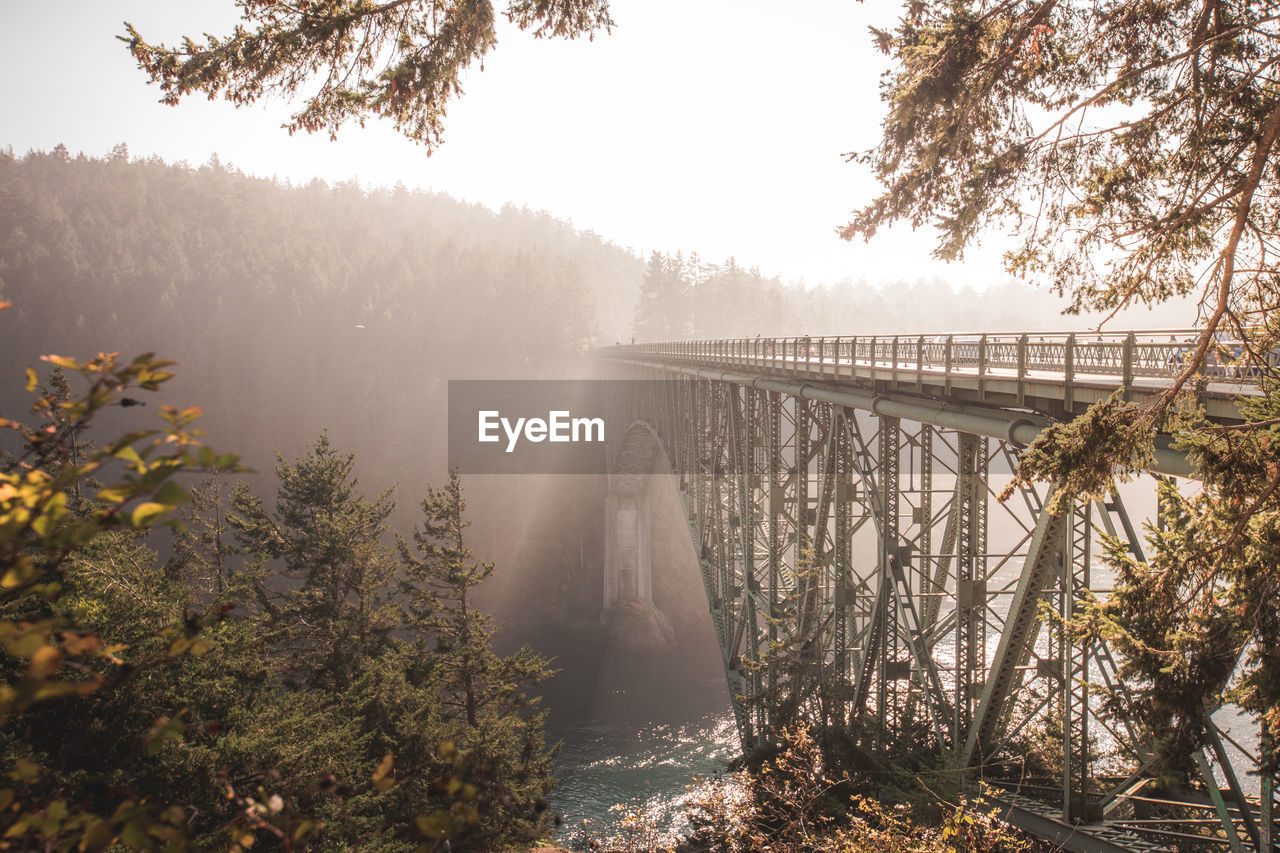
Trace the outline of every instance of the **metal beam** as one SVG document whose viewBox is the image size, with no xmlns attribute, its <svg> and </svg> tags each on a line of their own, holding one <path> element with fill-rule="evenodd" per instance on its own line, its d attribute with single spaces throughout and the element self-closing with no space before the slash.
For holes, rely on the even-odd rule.
<svg viewBox="0 0 1280 853">
<path fill-rule="evenodd" d="M 982 695 L 967 736 L 963 753 L 964 763 L 970 765 L 983 762 L 984 754 L 998 739 L 998 727 L 1016 683 L 1021 662 L 1041 623 L 1039 605 L 1060 564 L 1066 520 L 1065 514 L 1055 515 L 1045 511 L 1040 514 L 1028 553 Z M 1051 491 L 1045 502 L 1046 506 L 1051 503 L 1055 492 Z"/>
<path fill-rule="evenodd" d="M 1047 813 L 1040 803 L 1015 793 L 1003 791 L 995 794 L 988 793 L 985 798 L 997 807 L 999 818 L 1062 849 L 1082 853 L 1161 853 L 1171 853 L 1168 847 L 1147 841 L 1132 833 L 1100 825 L 1074 825 L 1065 823 Z"/>
<path fill-rule="evenodd" d="M 827 402 L 888 416 L 1003 440 L 1022 446 L 1029 444 L 1050 424 L 1045 419 L 1035 415 L 994 408 L 977 410 L 959 408 L 953 405 L 886 393 L 878 394 L 843 388 L 835 388 L 737 373 L 676 365 L 663 365 L 660 369 L 648 362 L 636 361 L 631 363 L 668 372 L 701 377 L 706 379 L 776 391 L 805 399 Z M 1196 474 L 1185 454 L 1171 448 L 1167 438 L 1157 437 L 1150 471 L 1185 478 L 1193 478 Z"/>
</svg>

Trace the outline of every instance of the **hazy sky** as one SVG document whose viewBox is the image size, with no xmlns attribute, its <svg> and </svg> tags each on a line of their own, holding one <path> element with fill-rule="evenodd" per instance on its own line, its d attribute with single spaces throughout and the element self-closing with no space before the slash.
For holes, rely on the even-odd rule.
<svg viewBox="0 0 1280 853">
<path fill-rule="evenodd" d="M 237 17 L 233 0 L 2 0 L 4 27 L 0 29 L 0 147 L 11 145 L 17 153 L 64 143 L 73 151 L 102 154 L 123 140 L 133 153 L 203 164 L 212 153 L 252 174 L 381 185 L 402 182 L 497 208 L 507 202 L 545 210 L 639 252 L 696 250 L 713 263 L 734 255 L 740 264 L 809 284 L 866 277 L 871 283 L 934 276 L 979 287 L 1000 278 L 998 237 L 963 264 L 946 265 L 930 260 L 931 237 L 900 228 L 868 244 L 843 242 L 833 233 L 875 190 L 867 171 L 841 155 L 874 145 L 882 111 L 877 93 L 884 59 L 871 47 L 867 25 L 892 26 L 897 4 L 815 0 L 793 15 L 758 0 L 615 0 L 613 34 L 575 42 L 536 39 L 506 27 L 496 50 L 465 78 L 466 93 L 448 112 L 445 145 L 432 156 L 379 122 L 347 128 L 334 144 L 324 136 L 290 136 L 279 128 L 291 105 L 279 101 L 238 110 L 221 101 L 191 100 L 176 108 L 161 106 L 117 36 L 128 19 L 152 42 L 230 29 Z"/>
</svg>

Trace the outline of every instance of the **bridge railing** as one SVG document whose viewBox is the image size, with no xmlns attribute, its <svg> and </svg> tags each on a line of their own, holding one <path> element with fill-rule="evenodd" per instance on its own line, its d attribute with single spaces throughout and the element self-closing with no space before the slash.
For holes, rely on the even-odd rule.
<svg viewBox="0 0 1280 853">
<path fill-rule="evenodd" d="M 916 373 L 945 374 L 1001 374 L 1023 378 L 1047 374 L 1071 380 L 1083 376 L 1107 377 L 1127 386 L 1136 378 L 1171 378 L 1183 370 L 1200 334 L 1194 329 L 1135 332 L 1088 332 L 863 336 L 806 336 L 701 340 L 636 344 L 621 349 L 698 362 L 793 367 L 839 365 L 869 369 L 874 375 L 883 369 L 894 376 Z M 1214 340 L 1201 371 L 1209 378 L 1247 381 L 1257 379 L 1258 365 L 1244 363 L 1242 342 L 1220 336 Z M 1268 367 L 1280 364 L 1275 352 L 1267 359 Z"/>
</svg>

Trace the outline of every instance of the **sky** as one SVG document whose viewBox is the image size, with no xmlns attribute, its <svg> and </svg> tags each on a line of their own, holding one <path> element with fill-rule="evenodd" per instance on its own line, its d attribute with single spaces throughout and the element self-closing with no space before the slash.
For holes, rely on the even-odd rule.
<svg viewBox="0 0 1280 853">
<path fill-rule="evenodd" d="M 504 25 L 497 48 L 464 78 L 466 93 L 449 108 L 444 145 L 432 154 L 379 121 L 345 128 L 334 143 L 325 135 L 290 135 L 280 127 L 296 105 L 280 100 L 239 109 L 198 95 L 176 107 L 164 106 L 117 37 L 127 19 L 153 44 L 207 32 L 227 34 L 239 17 L 233 0 L 0 0 L 5 25 L 0 31 L 0 145 L 18 153 L 64 144 L 73 152 L 102 155 L 123 141 L 133 156 L 153 155 L 198 166 L 213 154 L 248 173 L 305 182 L 316 176 L 332 183 L 353 179 L 368 187 L 396 185 L 439 191 L 496 209 L 507 203 L 545 211 L 646 256 L 652 251 L 695 251 L 712 263 L 728 259 L 790 282 L 813 284 L 864 279 L 874 284 L 933 277 L 979 289 L 1006 278 L 998 262 L 1005 243 L 996 235 L 962 262 L 948 265 L 930 258 L 932 234 L 897 227 L 867 243 L 842 241 L 835 232 L 877 189 L 869 170 L 843 156 L 875 145 L 883 112 L 878 91 L 886 60 L 872 46 L 867 26 L 893 26 L 897 4 L 814 0 L 792 15 L 760 0 L 614 0 L 614 31 L 590 41 L 540 40 Z"/>
</svg>

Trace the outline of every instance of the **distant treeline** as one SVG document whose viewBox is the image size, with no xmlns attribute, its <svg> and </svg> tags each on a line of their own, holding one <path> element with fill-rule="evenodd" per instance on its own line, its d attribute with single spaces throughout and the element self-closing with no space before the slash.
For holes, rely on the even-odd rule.
<svg viewBox="0 0 1280 853">
<path fill-rule="evenodd" d="M 766 336 L 881 334 L 1032 330 L 1092 329 L 1102 317 L 1062 316 L 1063 301 L 1049 291 L 1006 280 L 978 291 L 965 287 L 958 289 L 939 279 L 891 282 L 872 287 L 865 279 L 804 287 L 763 275 L 758 269 L 744 269 L 731 257 L 722 265 L 707 263 L 696 254 L 652 252 L 646 267 L 635 314 L 635 333 L 638 340 L 698 339 Z M 1154 312 L 1140 307 L 1115 318 L 1113 327 L 1149 328 L 1184 327 L 1192 322 L 1195 311 L 1175 301 Z"/>
</svg>

